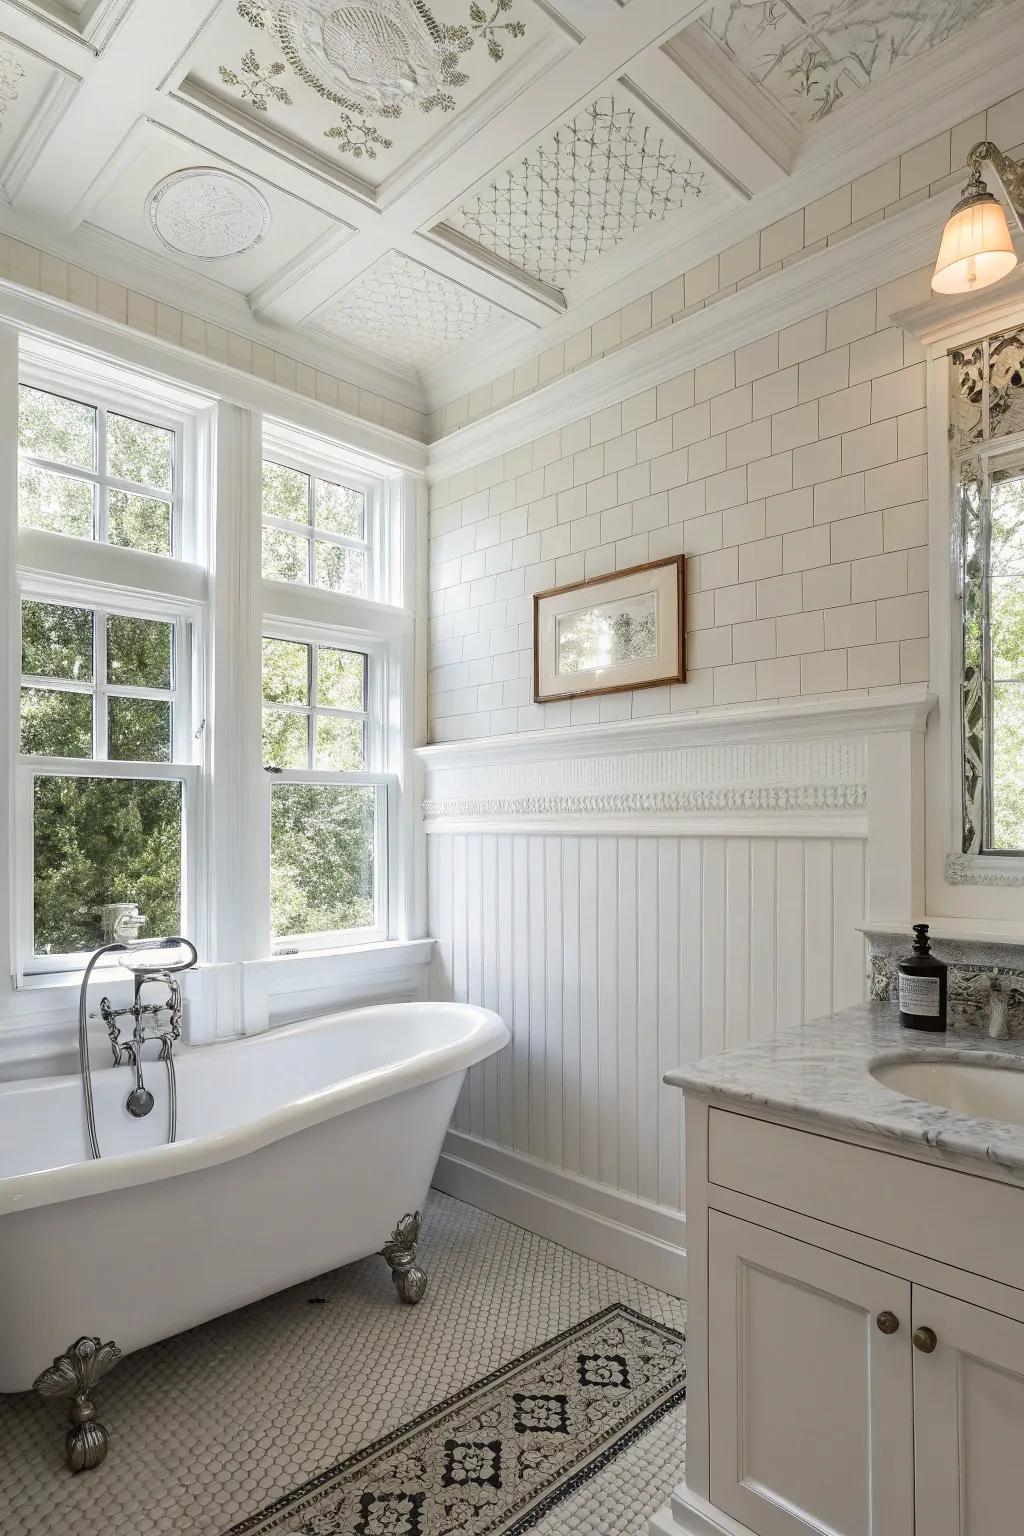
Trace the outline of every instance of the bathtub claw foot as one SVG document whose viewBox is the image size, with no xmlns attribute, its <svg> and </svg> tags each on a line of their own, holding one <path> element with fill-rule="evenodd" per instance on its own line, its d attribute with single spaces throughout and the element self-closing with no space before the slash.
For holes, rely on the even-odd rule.
<svg viewBox="0 0 1024 1536">
<path fill-rule="evenodd" d="M 92 1392 L 99 1380 L 109 1372 L 121 1357 L 121 1350 L 112 1342 L 104 1343 L 97 1337 L 86 1336 L 79 1339 L 36 1378 L 33 1388 L 45 1397 L 70 1397 L 69 1419 L 70 1425 L 65 1438 L 65 1457 L 68 1467 L 74 1472 L 95 1469 L 105 1460 L 109 1445 L 109 1436 L 104 1426 L 97 1421 Z"/>
<path fill-rule="evenodd" d="M 410 1305 L 418 1303 L 426 1292 L 428 1281 L 425 1270 L 416 1263 L 417 1247 L 420 1234 L 421 1218 L 419 1211 L 404 1215 L 380 1253 L 391 1268 L 393 1281 L 402 1301 Z"/>
</svg>

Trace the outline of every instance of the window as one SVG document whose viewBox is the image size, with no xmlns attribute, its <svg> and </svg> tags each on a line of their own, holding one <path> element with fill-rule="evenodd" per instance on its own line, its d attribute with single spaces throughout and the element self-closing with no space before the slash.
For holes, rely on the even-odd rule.
<svg viewBox="0 0 1024 1536">
<path fill-rule="evenodd" d="M 192 561 L 198 542 L 195 518 L 199 424 L 208 402 L 101 360 L 23 337 L 18 407 L 19 643 L 14 659 L 18 684 L 15 797 L 17 963 L 19 975 L 75 970 L 109 931 L 112 905 L 134 903 L 145 920 L 141 935 L 154 938 L 195 928 L 201 904 L 197 879 L 204 743 L 196 714 L 203 692 L 206 577 Z M 105 545 L 101 564 L 83 554 L 78 539 Z"/>
<path fill-rule="evenodd" d="M 331 591 L 360 596 L 372 592 L 371 543 L 369 538 L 367 496 L 365 490 L 267 459 L 263 464 L 263 575 L 268 579 L 314 585 Z"/>
<path fill-rule="evenodd" d="M 330 640 L 305 640 L 283 631 L 266 635 L 263 641 L 263 764 L 272 776 L 270 795 L 271 865 L 271 930 L 277 949 L 324 947 L 384 935 L 386 890 L 384 846 L 389 778 L 380 772 L 383 751 L 381 717 L 378 707 L 380 654 L 332 633 Z"/>
<path fill-rule="evenodd" d="M 991 338 L 952 354 L 953 404 L 952 437 L 955 455 L 957 576 L 961 610 L 962 787 L 962 851 L 966 854 L 1024 853 L 1024 334 L 1011 333 Z"/>
<path fill-rule="evenodd" d="M 170 425 L 22 383 L 19 393 L 19 520 L 23 526 L 163 555 L 181 554 L 180 433 Z"/>
<path fill-rule="evenodd" d="M 9 748 L 0 777 L 12 790 L 14 986 L 40 987 L 77 975 L 129 905 L 137 906 L 145 941 L 183 932 L 195 941 L 203 963 L 223 968 L 224 985 L 204 988 L 199 1030 L 228 1033 L 266 1015 L 265 998 L 306 988 L 320 998 L 334 983 L 335 951 L 405 937 L 413 925 L 414 808 L 408 792 L 414 622 L 402 605 L 411 570 L 412 482 L 366 455 L 260 413 L 41 337 L 20 335 L 17 411 L 19 502 L 0 533 L 17 560 L 0 560 L 12 623 L 0 628 Z M 15 350 L 9 329 L 0 346 L 9 365 Z M 266 960 L 297 954 L 297 971 Z M 262 485 L 251 491 L 253 465 L 263 464 Z"/>
<path fill-rule="evenodd" d="M 189 626 L 182 616 L 149 601 L 142 607 L 90 606 L 81 601 L 55 600 L 50 581 L 45 596 L 26 596 L 21 604 L 20 785 L 19 828 L 24 848 L 27 950 L 26 971 L 68 967 L 68 958 L 94 949 L 104 938 L 104 908 L 113 903 L 134 902 L 146 919 L 145 936 L 160 937 L 181 931 L 186 919 L 183 873 L 187 797 L 196 790 L 195 769 L 187 768 L 189 743 Z"/>
</svg>

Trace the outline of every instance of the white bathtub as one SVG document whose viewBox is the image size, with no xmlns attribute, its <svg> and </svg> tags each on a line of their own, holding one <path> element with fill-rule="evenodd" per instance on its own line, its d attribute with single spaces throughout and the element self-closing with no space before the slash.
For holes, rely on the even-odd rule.
<svg viewBox="0 0 1024 1536">
<path fill-rule="evenodd" d="M 411 1003 L 339 1013 L 235 1042 L 178 1053 L 178 1141 L 166 1147 L 167 1097 L 163 1066 L 146 1061 L 146 1078 L 157 1104 L 146 1120 L 131 1120 L 124 1108 L 131 1070 L 100 1068 L 93 1076 L 101 1160 L 88 1159 L 81 1088 L 77 1075 L 0 1084 L 0 1392 L 24 1391 L 51 1360 L 81 1335 L 98 1335 L 128 1352 L 380 1249 L 403 1215 L 422 1208 L 465 1071 L 505 1045 L 509 1033 L 496 1014 L 467 1005 Z"/>
</svg>

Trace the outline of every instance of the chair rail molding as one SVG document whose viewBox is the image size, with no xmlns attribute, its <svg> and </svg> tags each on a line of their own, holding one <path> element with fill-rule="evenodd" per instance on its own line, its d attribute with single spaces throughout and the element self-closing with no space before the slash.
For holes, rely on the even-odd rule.
<svg viewBox="0 0 1024 1536">
<path fill-rule="evenodd" d="M 417 751 L 425 776 L 424 827 L 428 835 L 489 832 L 767 838 L 847 838 L 867 841 L 869 876 L 868 918 L 880 921 L 910 921 L 922 908 L 924 880 L 924 730 L 935 696 L 916 687 L 881 696 L 636 722 L 619 722 L 441 744 Z"/>
</svg>

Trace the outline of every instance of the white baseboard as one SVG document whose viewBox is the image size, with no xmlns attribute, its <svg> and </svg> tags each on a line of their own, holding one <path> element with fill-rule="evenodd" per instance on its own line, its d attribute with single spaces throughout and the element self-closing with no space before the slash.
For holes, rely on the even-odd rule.
<svg viewBox="0 0 1024 1536">
<path fill-rule="evenodd" d="M 435 1188 L 673 1295 L 686 1298 L 685 1218 L 682 1214 L 620 1192 L 466 1134 L 450 1131 L 433 1180 Z"/>
<path fill-rule="evenodd" d="M 681 1484 L 673 1492 L 671 1503 L 653 1516 L 649 1524 L 649 1536 L 756 1536 L 752 1531 Z"/>
</svg>

